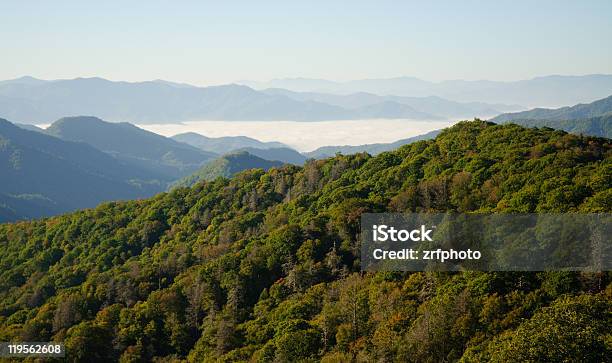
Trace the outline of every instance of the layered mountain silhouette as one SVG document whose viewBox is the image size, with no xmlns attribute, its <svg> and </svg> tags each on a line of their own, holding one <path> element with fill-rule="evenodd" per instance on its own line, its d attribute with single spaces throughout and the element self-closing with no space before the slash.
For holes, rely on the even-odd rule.
<svg viewBox="0 0 612 363">
<path fill-rule="evenodd" d="M 132 83 L 128 82 L 115 82 L 99 78 L 78 78 L 70 80 L 42 81 L 38 82 L 16 80 L 0 83 L 0 115 L 22 123 L 47 123 L 67 115 L 95 115 L 106 120 L 144 123 L 167 122 L 175 122 L 189 120 L 308 120 L 349 118 L 351 116 L 344 109 L 334 106 L 312 102 L 299 102 L 285 97 L 268 95 L 241 85 L 228 85 L 208 87 L 193 87 L 158 81 Z"/>
<path fill-rule="evenodd" d="M 284 120 L 307 121 L 376 118 L 399 118 L 429 120 L 456 118 L 488 117 L 501 112 L 515 111 L 526 106 L 553 106 L 589 102 L 612 93 L 612 75 L 590 75 L 585 76 L 549 76 L 513 82 L 477 81 L 454 81 L 430 82 L 408 77 L 341 82 L 318 80 L 291 79 L 260 83 L 247 81 L 243 83 L 262 90 L 258 91 L 243 85 L 234 84 L 208 87 L 199 87 L 159 80 L 144 82 L 116 82 L 98 78 L 83 78 L 48 81 L 27 77 L 0 82 L 0 116 L 25 124 L 45 124 L 67 115 L 94 115 L 110 121 L 126 121 L 138 123 L 157 123 L 196 120 Z"/>
<path fill-rule="evenodd" d="M 129 123 L 115 123 L 107 122 L 95 117 L 80 116 L 82 117 L 68 117 L 60 119 L 55 122 L 44 131 L 48 134 L 69 141 L 84 142 L 121 160 L 127 164 L 148 170 L 159 178 L 169 181 L 177 179 L 194 171 L 207 161 L 215 158 L 219 154 L 202 150 L 192 146 L 139 128 Z"/>
<path fill-rule="evenodd" d="M 156 176 L 147 170 L 128 165 L 88 144 L 67 141 L 35 131 L 26 130 L 14 125 L 6 120 L 0 118 L 0 221 L 34 218 L 61 213 L 76 209 L 92 207 L 104 201 L 148 197 L 164 189 L 165 185 L 156 180 Z"/>
<path fill-rule="evenodd" d="M 593 75 L 573 76 L 552 75 L 517 81 L 498 81 L 480 80 L 476 81 L 456 80 L 450 80 L 438 82 L 431 82 L 412 77 L 400 77 L 384 79 L 370 79 L 339 82 L 316 79 L 296 78 L 278 79 L 266 82 L 241 81 L 240 84 L 244 84 L 256 89 L 281 88 L 301 92 L 312 92 L 340 94 L 345 95 L 358 92 L 366 92 L 384 96 L 388 95 L 417 97 L 436 96 L 459 102 L 477 102 L 515 104 L 531 107 L 546 106 L 550 107 L 589 102 L 612 94 L 612 75 L 594 74 Z"/>
<path fill-rule="evenodd" d="M 518 110 L 517 106 L 491 105 L 472 103 L 463 104 L 438 98 L 422 98 L 380 97 L 358 94 L 342 101 L 330 95 L 300 95 L 287 91 L 258 91 L 243 85 L 234 84 L 208 87 L 198 87 L 159 80 L 144 82 L 118 82 L 97 78 L 83 78 L 47 81 L 26 77 L 18 79 L 0 82 L 0 116 L 25 124 L 45 124 L 66 116 L 75 115 L 93 115 L 109 121 L 126 121 L 134 123 L 169 123 L 194 120 L 283 120 L 306 121 L 360 119 L 377 118 L 395 118 L 421 120 L 434 120 L 459 117 L 489 116 L 500 112 Z M 359 102 L 353 104 L 349 99 L 363 99 Z"/>
<path fill-rule="evenodd" d="M 381 96 L 371 93 L 363 92 L 353 93 L 345 95 L 328 93 L 306 92 L 297 92 L 279 88 L 262 89 L 264 93 L 275 95 L 283 95 L 299 101 L 304 101 L 308 100 L 325 103 L 349 109 L 367 109 L 373 107 L 381 107 L 375 105 L 382 105 L 386 104 L 390 107 L 399 104 L 410 107 L 404 112 L 420 112 L 438 117 L 451 118 L 472 118 L 480 116 L 487 116 L 496 115 L 500 112 L 522 110 L 522 106 L 517 105 L 495 104 L 489 104 L 478 102 L 461 103 L 452 101 L 435 96 L 421 97 L 391 96 Z"/>
</svg>

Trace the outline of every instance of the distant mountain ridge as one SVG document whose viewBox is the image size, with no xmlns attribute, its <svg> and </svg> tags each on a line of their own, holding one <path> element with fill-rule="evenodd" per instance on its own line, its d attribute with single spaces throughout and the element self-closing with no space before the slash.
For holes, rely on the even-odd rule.
<svg viewBox="0 0 612 363">
<path fill-rule="evenodd" d="M 612 94 L 612 75 L 602 74 L 574 76 L 551 75 L 516 81 L 499 81 L 479 80 L 475 81 L 457 80 L 451 80 L 436 82 L 425 81 L 414 77 L 401 77 L 382 79 L 367 79 L 342 82 L 302 78 L 275 79 L 268 82 L 240 81 L 238 83 L 250 86 L 255 89 L 282 88 L 293 91 L 304 92 L 332 93 L 345 95 L 358 92 L 366 92 L 384 96 L 390 95 L 416 97 L 436 96 L 459 102 L 477 102 L 513 104 L 522 105 L 526 107 L 558 107 L 564 105 L 589 102 Z"/>
<path fill-rule="evenodd" d="M 100 78 L 76 78 L 78 79 L 34 82 L 24 82 L 20 79 L 0 82 L 0 115 L 22 123 L 47 123 L 68 115 L 94 115 L 106 120 L 145 123 L 156 123 L 198 120 L 296 120 L 342 119 L 349 117 L 345 109 L 315 102 L 300 102 L 284 97 L 267 95 L 242 85 L 228 85 L 205 87 L 178 85 L 170 82 L 154 81 L 132 83 L 111 81 Z"/>
<path fill-rule="evenodd" d="M 410 107 L 415 111 L 447 118 L 451 118 L 455 117 L 460 118 L 466 117 L 470 118 L 496 115 L 500 112 L 521 110 L 525 108 L 518 105 L 494 104 L 488 104 L 476 102 L 465 103 L 455 102 L 435 96 L 421 97 L 389 96 L 380 96 L 372 93 L 360 92 L 343 95 L 337 94 L 310 92 L 297 92 L 279 88 L 269 88 L 261 91 L 265 93 L 275 95 L 283 95 L 299 101 L 307 100 L 325 103 L 349 109 L 360 109 L 386 103 L 392 103 L 405 105 Z"/>
<path fill-rule="evenodd" d="M 517 110 L 516 106 L 490 105 L 476 103 L 462 104 L 438 98 L 418 98 L 408 99 L 397 97 L 376 98 L 371 95 L 367 103 L 349 107 L 333 100 L 333 94 L 327 97 L 299 96 L 289 92 L 268 92 L 258 91 L 243 85 L 234 84 L 205 87 L 199 87 L 160 80 L 141 82 L 115 82 L 96 77 L 46 81 L 26 76 L 15 80 L 0 81 L 0 116 L 25 124 L 46 124 L 65 116 L 92 115 L 113 122 L 125 121 L 133 123 L 170 123 L 199 120 L 252 120 L 267 121 L 280 120 L 303 121 L 344 120 L 375 118 L 434 120 L 480 116 L 485 109 L 488 116 L 505 111 Z"/>
</svg>

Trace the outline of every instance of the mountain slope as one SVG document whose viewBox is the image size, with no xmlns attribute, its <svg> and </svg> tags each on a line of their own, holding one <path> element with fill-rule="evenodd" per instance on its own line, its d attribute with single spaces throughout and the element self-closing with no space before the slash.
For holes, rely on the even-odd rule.
<svg viewBox="0 0 612 363">
<path fill-rule="evenodd" d="M 0 338 L 4 341 L 63 341 L 75 361 L 144 361 L 184 359 L 190 361 L 354 361 L 446 361 L 607 361 L 612 281 L 607 273 L 546 272 L 360 273 L 359 251 L 359 214 L 366 212 L 445 211 L 472 212 L 612 212 L 610 165 L 612 153 L 609 139 L 582 137 L 548 129 L 528 129 L 515 125 L 495 125 L 483 122 L 463 122 L 440 133 L 435 140 L 420 141 L 374 157 L 361 154 L 311 161 L 302 168 L 294 166 L 243 172 L 233 177 L 176 189 L 147 200 L 105 204 L 96 208 L 42 221 L 0 225 Z"/>
<path fill-rule="evenodd" d="M 28 124 L 13 124 L 15 125 L 26 130 L 39 132 L 43 132 L 43 134 L 45 130 L 44 129 L 34 125 Z"/>
<path fill-rule="evenodd" d="M 498 123 L 505 122 L 513 120 L 536 119 L 557 121 L 575 119 L 581 119 L 605 115 L 612 112 L 612 96 L 604 98 L 588 104 L 579 104 L 574 106 L 555 109 L 550 109 L 538 108 L 527 111 L 502 114 L 489 120 Z"/>
<path fill-rule="evenodd" d="M 307 159 L 305 156 L 293 149 L 286 147 L 279 147 L 264 149 L 250 147 L 238 149 L 237 151 L 244 151 L 250 154 L 266 160 L 275 161 L 279 161 L 283 163 L 298 165 L 302 165 Z"/>
<path fill-rule="evenodd" d="M 608 113 L 607 115 L 583 119 L 564 120 L 528 119 L 514 119 L 509 122 L 530 127 L 547 127 L 564 130 L 571 133 L 610 138 L 612 138 L 612 113 Z"/>
<path fill-rule="evenodd" d="M 92 207 L 106 200 L 131 199 L 146 197 L 163 190 L 162 186 L 151 179 L 155 177 L 145 170 L 131 167 L 116 160 L 112 157 L 86 144 L 69 142 L 34 131 L 25 130 L 5 120 L 0 119 L 0 190 L 1 197 L 0 207 L 8 220 L 45 216 L 82 208 Z"/>
<path fill-rule="evenodd" d="M 284 144 L 277 142 L 264 142 L 245 136 L 238 136 L 218 137 L 214 138 L 208 137 L 192 132 L 191 132 L 174 135 L 172 139 L 198 148 L 202 150 L 219 154 L 224 154 L 235 150 L 249 147 L 261 149 L 284 147 L 286 146 Z"/>
<path fill-rule="evenodd" d="M 47 134 L 69 141 L 82 142 L 89 144 L 100 150 L 110 154 L 128 164 L 144 168 L 169 181 L 177 179 L 191 173 L 207 161 L 214 158 L 216 154 L 204 151 L 188 145 L 139 128 L 129 123 L 110 123 L 95 117 L 79 116 L 81 117 L 66 117 L 58 120 L 45 130 Z"/>
<path fill-rule="evenodd" d="M 283 163 L 279 161 L 275 161 L 265 160 L 259 157 L 250 154 L 245 151 L 236 152 L 224 155 L 206 164 L 192 174 L 179 180 L 172 187 L 187 187 L 201 181 L 209 181 L 221 177 L 228 178 L 239 172 L 249 169 L 261 169 L 268 170 L 269 168 L 281 166 Z"/>
<path fill-rule="evenodd" d="M 41 194 L 18 194 L 8 195 L 0 192 L 0 223 L 28 219 L 34 219 L 56 215 L 70 210 L 66 208 L 62 210 L 62 206 Z"/>
<path fill-rule="evenodd" d="M 308 157 L 318 159 L 332 157 L 338 153 L 344 154 L 346 155 L 365 152 L 371 155 L 376 155 L 382 152 L 393 150 L 401 146 L 412 143 L 417 141 L 433 139 L 439 134 L 441 130 L 435 130 L 428 133 L 409 138 L 403 139 L 390 143 L 383 143 L 371 144 L 357 145 L 327 146 L 321 147 L 309 152 L 303 153 Z"/>
</svg>

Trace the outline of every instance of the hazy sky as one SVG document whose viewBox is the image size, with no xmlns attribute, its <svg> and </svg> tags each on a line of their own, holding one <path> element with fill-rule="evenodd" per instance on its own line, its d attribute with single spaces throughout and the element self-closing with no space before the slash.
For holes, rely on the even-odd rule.
<svg viewBox="0 0 612 363">
<path fill-rule="evenodd" d="M 131 81 L 164 79 L 202 85 L 225 83 L 241 79 L 261 80 L 286 77 L 308 77 L 340 80 L 403 76 L 414 76 L 428 80 L 459 79 L 515 80 L 550 74 L 569 74 L 612 73 L 612 1 L 385 1 L 381 0 L 359 1 L 308 0 L 298 1 L 108 1 L 20 1 L 0 0 L 0 80 L 27 75 L 48 79 L 98 76 L 110 79 Z"/>
</svg>

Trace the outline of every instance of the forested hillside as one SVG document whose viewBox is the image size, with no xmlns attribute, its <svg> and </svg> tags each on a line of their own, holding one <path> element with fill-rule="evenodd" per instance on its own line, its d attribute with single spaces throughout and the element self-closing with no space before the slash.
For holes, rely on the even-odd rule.
<svg viewBox="0 0 612 363">
<path fill-rule="evenodd" d="M 399 140 L 389 143 L 382 143 L 358 145 L 328 146 L 320 147 L 312 151 L 304 153 L 307 157 L 315 158 L 315 159 L 331 157 L 338 153 L 347 154 L 353 154 L 363 152 L 365 152 L 371 155 L 376 155 L 386 151 L 390 151 L 398 148 L 404 145 L 412 143 L 417 141 L 433 139 L 439 134 L 441 130 L 434 130 L 425 134 Z"/>
<path fill-rule="evenodd" d="M 612 112 L 606 115 L 583 119 L 558 120 L 536 119 L 518 119 L 510 122 L 529 127 L 547 127 L 564 130 L 571 133 L 612 138 Z"/>
<path fill-rule="evenodd" d="M 217 153 L 204 151 L 190 145 L 145 130 L 126 122 L 118 123 L 106 122 L 96 117 L 86 116 L 65 117 L 56 121 L 44 131 L 48 134 L 68 141 L 83 142 L 109 154 L 127 164 L 136 168 L 145 169 L 167 181 L 173 181 L 187 175 L 196 170 L 207 161 L 217 157 Z"/>
<path fill-rule="evenodd" d="M 612 147 L 609 139 L 577 136 L 560 131 L 474 121 L 460 123 L 440 133 L 435 140 L 420 141 L 374 157 L 360 154 L 308 161 L 303 167 L 288 165 L 267 171 L 249 170 L 229 178 L 199 183 L 191 188 L 178 188 L 147 200 L 103 204 L 95 208 L 45 220 L 0 225 L 0 341 L 65 341 L 69 361 L 207 361 L 442 362 L 607 361 L 612 354 L 611 338 L 612 287 L 609 273 L 550 272 L 546 273 L 473 272 L 453 273 L 360 273 L 358 221 L 363 212 L 399 211 L 554 212 L 612 212 Z"/>
<path fill-rule="evenodd" d="M 491 121 L 498 123 L 516 120 L 533 119 L 558 121 L 576 119 L 583 119 L 606 115 L 612 112 L 612 96 L 611 96 L 586 104 L 578 104 L 574 106 L 555 109 L 537 108 L 527 111 L 511 113 L 505 113 L 491 119 Z"/>
<path fill-rule="evenodd" d="M 87 144 L 66 141 L 35 131 L 26 130 L 0 118 L 0 222 L 48 216 L 78 209 L 94 207 L 103 201 L 142 198 L 151 196 L 165 189 L 164 185 L 156 178 L 160 176 L 146 169 L 124 163 L 101 151 Z"/>
<path fill-rule="evenodd" d="M 222 156 L 204 165 L 192 174 L 181 179 L 175 182 L 171 187 L 175 187 L 179 186 L 188 187 L 200 181 L 210 181 L 220 177 L 228 178 L 239 172 L 249 169 L 260 169 L 267 170 L 273 167 L 281 166 L 284 162 L 266 160 L 251 154 L 245 151 L 236 151 Z"/>
</svg>

